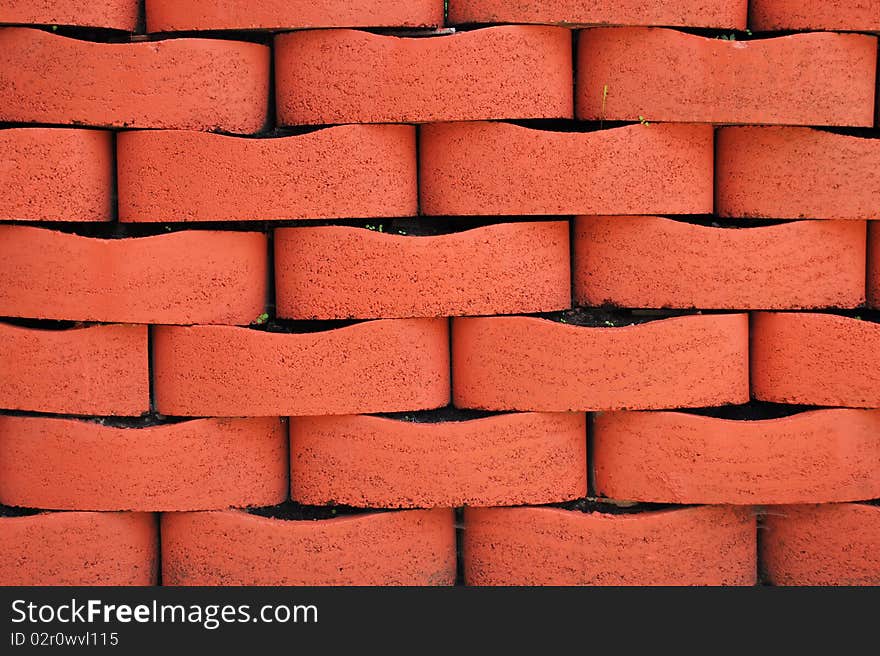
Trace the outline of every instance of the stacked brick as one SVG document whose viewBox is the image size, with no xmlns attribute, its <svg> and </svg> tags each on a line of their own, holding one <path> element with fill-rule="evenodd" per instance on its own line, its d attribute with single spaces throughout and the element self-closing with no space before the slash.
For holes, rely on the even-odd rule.
<svg viewBox="0 0 880 656">
<path fill-rule="evenodd" d="M 0 584 L 201 585 L 631 585 L 880 584 L 880 120 L 877 109 L 879 2 L 709 1 L 449 0 L 334 2 L 121 0 L 73 2 L 0 2 L 0 398 Z"/>
</svg>

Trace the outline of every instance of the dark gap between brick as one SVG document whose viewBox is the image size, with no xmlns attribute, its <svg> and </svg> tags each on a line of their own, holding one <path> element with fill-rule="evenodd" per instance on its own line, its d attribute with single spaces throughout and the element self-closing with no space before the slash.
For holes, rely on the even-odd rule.
<svg viewBox="0 0 880 656">
<path fill-rule="evenodd" d="M 715 407 L 679 409 L 669 411 L 720 419 L 744 421 L 752 421 L 769 420 L 783 418 L 815 410 L 824 409 L 818 406 L 798 405 L 792 405 L 758 401 L 753 400 L 746 404 Z"/>
<path fill-rule="evenodd" d="M 275 506 L 245 509 L 248 513 L 272 519 L 286 521 L 317 521 L 337 518 L 340 517 L 395 512 L 395 510 L 389 509 L 357 508 L 351 506 L 330 504 L 323 506 L 312 506 L 300 504 L 292 501 L 288 501 Z"/>
</svg>

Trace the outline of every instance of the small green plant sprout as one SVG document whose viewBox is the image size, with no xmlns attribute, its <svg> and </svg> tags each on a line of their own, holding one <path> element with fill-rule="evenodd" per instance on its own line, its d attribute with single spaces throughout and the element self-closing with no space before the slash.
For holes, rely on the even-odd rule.
<svg viewBox="0 0 880 656">
<path fill-rule="evenodd" d="M 638 118 L 641 125 L 648 126 L 651 124 L 644 116 L 640 115 L 639 114 Z"/>
<path fill-rule="evenodd" d="M 606 83 L 603 87 L 602 98 L 601 114 L 600 119 L 600 127 L 602 127 L 605 119 L 606 113 L 606 109 L 609 86 Z"/>
<path fill-rule="evenodd" d="M 367 224 L 365 227 L 370 230 L 382 233 L 383 231 L 384 233 L 384 225 L 382 224 Z"/>
<path fill-rule="evenodd" d="M 857 320 L 861 320 L 862 319 L 860 315 L 856 315 L 854 318 Z"/>
<path fill-rule="evenodd" d="M 269 317 L 268 313 L 263 312 L 252 322 L 252 325 L 263 325 L 268 321 Z"/>
<path fill-rule="evenodd" d="M 731 41 L 736 41 L 736 34 L 732 33 L 728 35 L 721 35 L 715 38 L 722 40 Z"/>
<path fill-rule="evenodd" d="M 605 320 L 604 323 L 605 326 L 609 327 L 613 327 L 615 326 L 614 322 L 609 320 Z"/>
<path fill-rule="evenodd" d="M 58 28 L 58 26 L 56 25 L 52 25 L 51 28 L 53 32 L 57 32 Z"/>
</svg>

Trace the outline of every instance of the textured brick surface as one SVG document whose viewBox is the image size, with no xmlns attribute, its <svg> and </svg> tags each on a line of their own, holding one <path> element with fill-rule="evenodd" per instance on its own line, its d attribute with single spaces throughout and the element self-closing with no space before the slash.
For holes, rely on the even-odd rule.
<svg viewBox="0 0 880 656">
<path fill-rule="evenodd" d="M 744 229 L 726 229 L 674 221 L 659 217 L 578 217 L 575 223 L 573 251 L 574 261 L 574 296 L 578 304 L 588 306 L 612 305 L 651 308 L 788 309 L 818 307 L 855 307 L 865 302 L 865 224 L 857 221 L 806 221 Z"/>
<path fill-rule="evenodd" d="M 73 26 L 107 28 L 130 31 L 135 31 L 138 19 L 139 0 L 4 0 L 0 5 L 0 24 L 24 25 L 28 24 L 41 25 L 69 25 Z"/>
<path fill-rule="evenodd" d="M 210 231 L 187 231 L 133 239 L 95 239 L 30 227 L 5 225 L 0 227 L 0 274 L 5 279 L 0 291 L 0 316 L 115 322 L 180 324 L 198 323 L 219 324 L 249 324 L 263 311 L 267 289 L 267 241 L 265 235 L 257 233 Z"/>
<path fill-rule="evenodd" d="M 880 220 L 869 223 L 868 242 L 868 304 L 876 308 L 880 309 Z"/>
<path fill-rule="evenodd" d="M 755 519 L 750 509 L 698 507 L 688 509 L 620 515 L 571 511 L 553 508 L 468 508 L 465 513 L 464 556 L 466 583 L 474 585 L 754 585 L 756 577 Z"/>
<path fill-rule="evenodd" d="M 826 314 L 757 313 L 753 318 L 751 363 L 752 371 L 752 393 L 755 398 L 780 403 L 853 407 L 880 408 L 880 323 Z"/>
<path fill-rule="evenodd" d="M 363 515 L 318 521 L 285 521 L 256 516 L 239 511 L 165 514 L 162 519 L 162 552 L 164 584 L 174 585 L 451 585 L 455 579 L 455 535 L 452 510 L 437 509 Z"/>
<path fill-rule="evenodd" d="M 287 497 L 287 433 L 279 418 L 233 419 L 205 419 L 140 428 L 121 428 L 88 421 L 34 417 L 0 416 L 0 502 L 8 505 L 58 509 L 91 510 L 202 510 L 241 506 L 275 505 Z"/>
<path fill-rule="evenodd" d="M 453 396 L 456 406 L 494 410 L 519 410 L 560 411 L 697 407 L 745 402 L 748 398 L 748 321 L 744 314 L 672 318 L 640 325 L 609 328 L 579 327 L 537 318 L 507 317 L 454 319 L 453 325 Z"/>
<path fill-rule="evenodd" d="M 440 236 L 408 236 L 348 227 L 281 228 L 275 234 L 276 301 L 279 316 L 302 319 L 383 318 L 505 314 L 554 311 L 571 306 L 571 277 L 569 261 L 569 223 L 561 221 L 499 224 Z"/>
<path fill-rule="evenodd" d="M 293 137 L 274 139 L 246 139 L 184 131 L 128 132 L 118 138 L 119 196 L 119 215 L 122 222 L 205 221 L 231 221 L 318 218 L 411 216 L 418 211 L 415 129 L 407 126 L 341 126 Z"/>
<path fill-rule="evenodd" d="M 421 128 L 420 173 L 421 211 L 427 215 L 606 214 L 696 214 L 712 212 L 713 132 L 708 126 L 670 125 L 635 126 L 581 133 L 531 129 L 504 123 L 474 122 L 429 125 Z"/>
<path fill-rule="evenodd" d="M 321 30 L 293 32 L 279 36 L 275 40 L 278 119 L 282 125 L 310 124 L 419 122 L 513 118 L 572 118 L 573 112 L 571 33 L 563 28 L 535 26 L 504 26 L 433 38 L 404 39 L 351 30 Z M 330 86 L 326 82 L 328 75 L 336 82 Z"/>
<path fill-rule="evenodd" d="M 880 411 L 833 409 L 801 413 L 779 419 L 757 420 L 727 420 L 675 412 L 619 412 L 598 414 L 595 420 L 593 462 L 598 493 L 609 498 L 671 503 L 785 504 L 809 502 L 829 502 L 880 498 Z"/>
<path fill-rule="evenodd" d="M 751 0 L 749 22 L 752 29 L 759 31 L 800 30 L 874 31 L 880 31 L 880 0 L 861 0 L 854 2 L 847 0 Z"/>
<path fill-rule="evenodd" d="M 208 39 L 176 39 L 146 43 L 95 43 L 24 28 L 1 28 L 0 33 L 0 121 L 145 128 L 213 129 L 239 133 L 256 133 L 266 123 L 269 92 L 270 51 L 268 47 L 253 43 Z"/>
<path fill-rule="evenodd" d="M 586 427 L 584 414 L 523 413 L 487 417 L 480 419 L 432 423 L 367 416 L 293 418 L 291 428 L 291 498 L 302 503 L 322 505 L 332 502 L 362 507 L 436 507 L 541 504 L 580 498 L 586 495 Z"/>
<path fill-rule="evenodd" d="M 368 27 L 393 26 L 408 27 L 435 26 L 443 23 L 443 0 L 325 0 L 317 3 L 310 0 L 261 0 L 258 4 L 248 0 L 190 0 L 183 2 L 176 0 L 146 0 L 147 27 L 150 32 L 213 30 L 248 30 L 257 29 L 274 30 L 291 28 Z"/>
<path fill-rule="evenodd" d="M 745 28 L 748 0 L 657 0 L 648 3 L 637 0 L 594 0 L 587 2 L 575 0 L 450 0 L 448 23 L 453 24 L 486 23 L 547 23 L 574 24 L 656 25 L 727 28 Z"/>
<path fill-rule="evenodd" d="M 804 34 L 749 41 L 731 41 L 697 36 L 672 30 L 649 28 L 596 28 L 580 32 L 578 44 L 577 117 L 587 120 L 637 120 L 641 115 L 651 121 L 853 126 L 873 127 L 877 56 L 877 37 L 865 35 Z"/>
</svg>

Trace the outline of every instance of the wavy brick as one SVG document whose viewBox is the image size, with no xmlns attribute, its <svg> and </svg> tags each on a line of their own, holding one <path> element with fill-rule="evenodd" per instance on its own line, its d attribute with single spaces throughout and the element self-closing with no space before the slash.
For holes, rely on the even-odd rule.
<svg viewBox="0 0 880 656">
<path fill-rule="evenodd" d="M 479 419 L 425 423 L 370 416 L 314 417 L 294 418 L 291 424 L 291 499 L 310 505 L 338 503 L 360 507 L 441 507 L 540 504 L 583 498 L 587 491 L 586 421 L 584 414 L 548 414 L 527 413 L 493 416 Z"/>
<path fill-rule="evenodd" d="M 852 407 L 880 408 L 880 324 L 836 315 L 812 313 L 758 313 L 753 316 L 751 353 L 752 393 L 755 399 L 781 403 Z"/>
<path fill-rule="evenodd" d="M 83 415 L 111 415 L 134 416 L 149 411 L 149 388 L 147 330 L 146 326 L 103 325 L 65 330 L 32 329 L 0 323 L 0 370 L 3 374 L 3 383 L 0 387 L 0 408 Z"/>
<path fill-rule="evenodd" d="M 0 24 L 27 25 L 58 25 L 114 29 L 134 32 L 137 28 L 139 8 L 139 0 L 4 0 L 0 6 Z"/>
<path fill-rule="evenodd" d="M 302 319 L 385 318 L 507 314 L 552 311 L 570 307 L 569 223 L 560 221 L 498 224 L 440 236 L 406 236 L 343 226 L 284 228 L 275 231 L 276 304 L 279 316 Z"/>
<path fill-rule="evenodd" d="M 121 239 L 96 239 L 31 227 L 0 225 L 0 274 L 5 279 L 0 291 L 0 316 L 111 322 L 180 324 L 249 324 L 263 311 L 267 289 L 267 238 L 261 233 L 206 231 L 185 231 L 148 237 Z"/>
<path fill-rule="evenodd" d="M 262 129 L 266 121 L 269 92 L 270 48 L 259 44 L 211 39 L 172 39 L 163 41 L 122 43 L 93 43 L 28 28 L 2 28 L 0 32 L 0 121 L 144 128 L 173 128 L 253 133 Z"/>
<path fill-rule="evenodd" d="M 465 581 L 468 585 L 487 586 L 527 585 L 604 585 L 608 586 L 687 585 L 754 585 L 756 581 L 756 523 L 752 510 L 732 507 L 696 507 L 691 508 L 621 515 L 572 511 L 554 508 L 466 508 L 465 513 L 464 552 Z"/>
<path fill-rule="evenodd" d="M 248 139 L 186 131 L 148 131 L 123 133 L 118 137 L 119 215 L 122 222 L 282 220 L 287 219 L 415 216 L 418 202 L 415 129 L 410 126 L 339 126 L 296 136 L 273 139 Z"/>
<path fill-rule="evenodd" d="M 719 216 L 738 217 L 848 219 L 867 220 L 880 218 L 880 139 L 862 138 L 805 128 L 746 127 L 720 128 L 717 133 L 716 190 L 716 205 Z"/>
<path fill-rule="evenodd" d="M 880 585 L 880 507 L 873 505 L 851 504 L 828 504 L 795 506 L 775 508 L 763 520 L 760 558 L 765 576 L 773 585 L 790 586 L 876 586 Z"/>
<path fill-rule="evenodd" d="M 155 327 L 153 334 L 153 355 L 156 404 L 160 413 L 173 416 L 240 416 L 315 415 L 390 412 L 437 408 L 449 403 L 449 375 L 448 322 L 444 319 L 403 319 L 367 322 L 323 332 L 296 334 L 271 333 L 243 328 L 211 326 L 183 327 Z"/>
<path fill-rule="evenodd" d="M 346 27 L 425 27 L 442 25 L 444 9 L 442 0 L 362 0 L 356 3 L 349 0 L 333 0 L 316 3 L 309 0 L 263 0 L 256 4 L 249 0 L 190 0 L 184 4 L 177 0 L 146 0 L 147 30 L 153 32 L 216 30 L 271 30 Z"/>
<path fill-rule="evenodd" d="M 158 521 L 155 515 L 143 513 L 110 513 L 75 512 L 71 513 L 47 513 L 25 516 L 0 517 L 0 551 L 5 555 L 0 564 L 0 586 L 65 586 L 76 585 L 99 586 L 144 586 L 157 584 L 159 553 Z"/>
<path fill-rule="evenodd" d="M 223 509 L 232 506 L 262 506 L 278 504 L 288 497 L 287 431 L 278 418 L 206 419 L 137 428 L 121 428 L 90 421 L 36 417 L 0 416 L 0 501 L 7 505 L 72 510 L 132 510 L 167 511 Z"/>
<path fill-rule="evenodd" d="M 749 20 L 751 29 L 758 31 L 809 30 L 864 31 L 880 31 L 880 0 L 862 0 L 855 2 L 848 0 L 751 0 Z"/>
<path fill-rule="evenodd" d="M 584 133 L 537 130 L 504 123 L 474 122 L 428 125 L 421 128 L 420 183 L 422 214 L 434 215 L 687 214 L 713 213 L 713 133 L 710 126 L 688 125 L 638 125 Z"/>
<path fill-rule="evenodd" d="M 804 221 L 745 229 L 728 229 L 702 226 L 656 217 L 578 217 L 575 222 L 574 243 L 574 296 L 576 303 L 586 306 L 614 305 L 621 307 L 655 308 L 780 309 L 835 307 L 853 308 L 865 302 L 865 223 L 855 221 Z"/>
<path fill-rule="evenodd" d="M 292 32 L 275 37 L 276 98 L 278 120 L 281 125 L 360 123 L 410 123 L 518 118 L 573 118 L 573 105 L 571 32 L 562 28 L 535 26 L 503 26 L 432 38 L 402 38 L 352 30 L 317 30 Z"/>
<path fill-rule="evenodd" d="M 111 133 L 94 130 L 39 128 L 14 128 L 0 130 L 0 185 L 6 192 L 0 198 L 0 220 L 87 222 L 85 221 L 110 221 L 114 218 L 115 208 L 112 192 L 114 181 L 113 142 Z"/>
<path fill-rule="evenodd" d="M 598 410 L 703 407 L 748 401 L 748 320 L 746 314 L 677 317 L 638 325 L 610 328 L 581 327 L 532 317 L 463 318 L 453 320 L 453 396 L 456 407 L 495 410 L 531 410 L 548 412 Z"/>
<path fill-rule="evenodd" d="M 578 45 L 576 113 L 581 120 L 638 120 L 641 115 L 651 121 L 849 126 L 873 127 L 877 68 L 877 37 L 857 34 L 811 33 L 748 41 L 732 41 L 703 37 L 667 29 L 645 28 L 595 28 L 580 32 Z"/>
<path fill-rule="evenodd" d="M 625 412 L 601 413 L 595 417 L 593 459 L 597 494 L 616 499 L 683 504 L 783 504 L 848 501 L 880 497 L 880 411 L 831 409 L 801 413 L 777 419 L 749 421 L 731 420 L 674 412 Z"/>
<path fill-rule="evenodd" d="M 637 0 L 537 0 L 449 0 L 448 23 L 452 25 L 482 23 L 524 23 L 576 25 L 600 24 L 621 25 L 661 25 L 690 27 L 743 29 L 746 25 L 747 0 L 657 0 L 647 3 Z"/>
<path fill-rule="evenodd" d="M 294 521 L 271 519 L 238 511 L 166 514 L 162 516 L 162 556 L 163 585 L 270 585 L 274 586 L 397 585 L 453 585 L 456 569 L 456 544 L 453 513 L 448 508 L 359 515 L 319 521 Z"/>
</svg>

